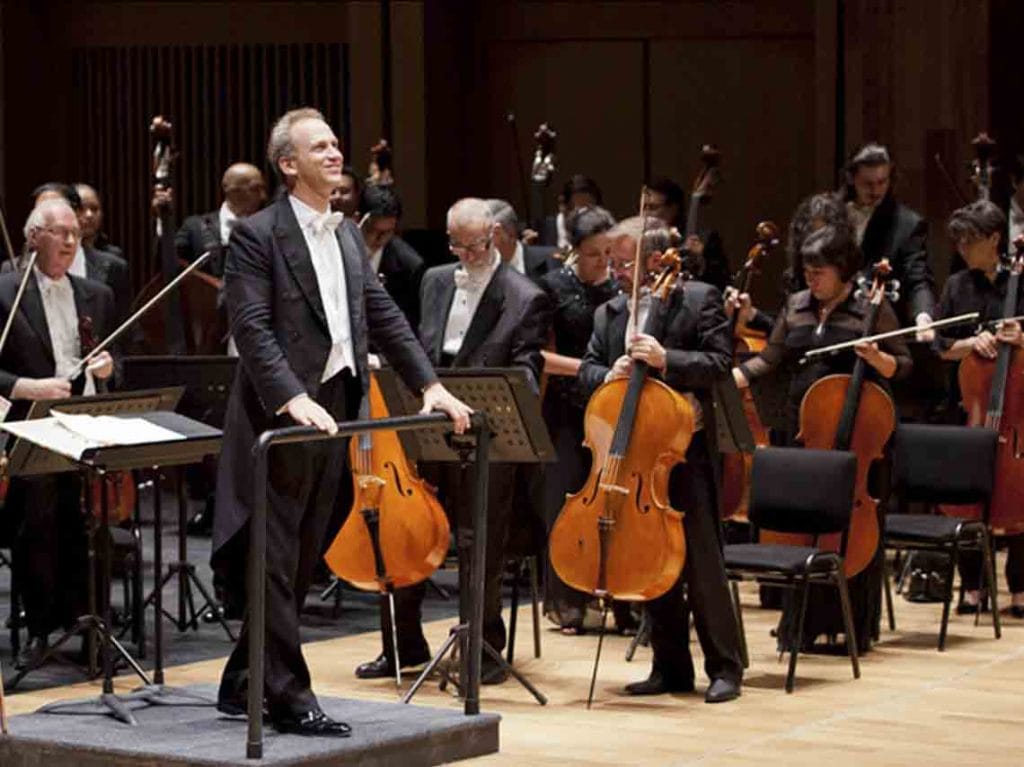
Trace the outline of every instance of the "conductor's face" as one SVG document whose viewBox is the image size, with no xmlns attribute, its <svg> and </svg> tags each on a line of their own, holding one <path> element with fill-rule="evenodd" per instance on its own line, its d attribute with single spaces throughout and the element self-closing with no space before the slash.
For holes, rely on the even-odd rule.
<svg viewBox="0 0 1024 767">
<path fill-rule="evenodd" d="M 293 152 L 292 156 L 281 160 L 281 168 L 287 176 L 295 181 L 293 189 L 297 193 L 304 189 L 325 200 L 329 199 L 331 191 L 342 184 L 343 156 L 339 148 L 339 142 L 331 128 L 323 121 L 313 118 L 298 121 L 291 129 Z"/>
<path fill-rule="evenodd" d="M 37 252 L 36 264 L 40 271 L 55 280 L 63 277 L 67 272 L 74 258 L 80 238 L 79 222 L 71 208 L 58 208 L 48 214 L 43 226 L 32 231 L 30 237 L 30 244 Z"/>
</svg>

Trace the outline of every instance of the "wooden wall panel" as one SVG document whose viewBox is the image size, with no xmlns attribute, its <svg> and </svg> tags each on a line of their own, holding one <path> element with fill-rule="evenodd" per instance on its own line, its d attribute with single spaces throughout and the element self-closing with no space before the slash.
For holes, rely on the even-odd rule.
<svg viewBox="0 0 1024 767">
<path fill-rule="evenodd" d="M 699 150 L 702 143 L 717 143 L 723 154 L 722 181 L 706 214 L 708 223 L 721 232 L 734 269 L 740 266 L 759 220 L 771 219 L 784 228 L 797 202 L 815 187 L 815 135 L 814 40 L 737 40 L 725 46 L 710 41 L 656 41 L 651 44 L 651 172 L 669 176 L 687 186 L 698 168 Z M 768 300 L 777 301 L 778 275 L 783 267 L 781 257 L 766 267 L 766 276 L 755 287 Z"/>
<path fill-rule="evenodd" d="M 522 187 L 514 159 L 512 136 L 504 115 L 511 109 L 517 118 L 524 163 L 530 162 L 533 147 L 532 134 L 539 123 L 546 121 L 558 131 L 557 158 L 558 169 L 549 198 L 548 212 L 554 212 L 556 191 L 572 173 L 584 173 L 596 179 L 604 193 L 606 204 L 617 216 L 630 215 L 636 208 L 644 170 L 642 73 L 643 69 L 643 45 L 638 42 L 588 41 L 556 41 L 550 42 L 496 42 L 486 47 L 486 94 L 479 123 L 488 142 L 484 162 L 491 174 L 481 189 L 465 188 L 463 194 L 482 194 L 508 198 L 525 218 Z"/>
</svg>

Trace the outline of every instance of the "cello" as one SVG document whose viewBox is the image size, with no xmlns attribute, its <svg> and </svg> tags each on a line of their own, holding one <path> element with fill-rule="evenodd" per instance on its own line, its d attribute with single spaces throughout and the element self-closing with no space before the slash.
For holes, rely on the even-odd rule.
<svg viewBox="0 0 1024 767">
<path fill-rule="evenodd" d="M 1020 500 L 1024 495 L 1024 386 L 1024 350 L 1001 342 L 996 360 L 990 360 L 973 353 L 964 358 L 959 365 L 958 378 L 964 410 L 968 413 L 968 425 L 990 428 L 998 431 L 994 486 L 989 508 L 989 523 L 992 529 L 1010 533 L 1024 532 L 1024 509 Z M 1015 318 L 1021 278 L 1024 267 L 1024 235 L 1013 242 L 1014 252 L 1002 312 L 1003 319 Z M 945 507 L 941 510 L 952 515 L 982 519 L 980 506 Z"/>
<path fill-rule="evenodd" d="M 672 508 L 669 498 L 669 477 L 674 466 L 683 461 L 695 427 L 695 414 L 688 400 L 664 383 L 649 376 L 647 364 L 634 359 L 630 378 L 605 382 L 591 396 L 584 415 L 585 444 L 594 455 L 591 471 L 581 490 L 567 497 L 549 536 L 549 554 L 556 573 L 567 585 L 598 598 L 603 605 L 601 630 L 588 701 L 590 707 L 609 607 L 612 600 L 648 601 L 663 595 L 676 583 L 685 562 L 686 547 L 682 524 L 683 512 Z M 652 304 L 645 330 L 649 331 L 659 303 L 665 301 L 676 285 L 681 269 L 681 258 L 672 250 L 663 255 L 661 269 L 652 287 Z M 633 307 L 639 306 L 642 235 L 638 240 L 634 266 Z"/>
<path fill-rule="evenodd" d="M 402 684 L 394 612 L 394 589 L 410 586 L 429 578 L 443 562 L 449 547 L 450 530 L 447 516 L 427 483 L 421 479 L 407 457 L 395 431 L 361 432 L 349 446 L 354 492 L 351 512 L 323 557 L 336 576 L 365 591 L 377 591 L 388 604 L 397 683 Z M 374 374 L 360 416 L 365 419 L 385 418 L 390 414 Z"/>
<path fill-rule="evenodd" d="M 850 523 L 847 533 L 822 536 L 817 542 L 806 536 L 762 531 L 760 541 L 768 543 L 811 546 L 843 553 L 847 578 L 862 572 L 874 560 L 880 540 L 879 502 L 869 494 L 868 473 L 872 462 L 883 457 L 883 451 L 896 427 L 895 406 L 891 397 L 880 384 L 865 380 L 867 362 L 858 355 L 851 374 L 835 374 L 824 376 L 809 387 L 800 403 L 798 441 L 806 448 L 852 451 L 857 457 L 856 485 Z M 874 333 L 882 303 L 888 297 L 896 299 L 886 287 L 892 271 L 888 261 L 884 259 L 874 265 L 872 283 L 867 295 L 869 307 L 862 334 L 866 338 Z"/>
<path fill-rule="evenodd" d="M 742 521 L 746 519 L 749 496 L 749 482 L 753 456 L 745 452 L 723 453 L 721 502 L 722 518 Z M 756 241 L 749 251 L 745 262 L 734 279 L 734 286 L 738 294 L 749 294 L 754 276 L 760 272 L 760 263 L 779 245 L 778 228 L 772 221 L 762 221 L 756 227 Z M 736 364 L 763 350 L 767 344 L 764 336 L 739 325 L 739 309 L 730 318 L 730 334 L 734 340 L 733 359 Z M 745 387 L 739 391 L 744 414 L 756 447 L 768 446 L 770 442 L 768 430 L 762 422 L 750 387 Z"/>
</svg>

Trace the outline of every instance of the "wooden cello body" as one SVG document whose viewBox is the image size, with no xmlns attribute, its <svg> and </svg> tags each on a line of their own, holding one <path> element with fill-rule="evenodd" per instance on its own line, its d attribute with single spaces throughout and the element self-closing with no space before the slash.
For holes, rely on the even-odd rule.
<svg viewBox="0 0 1024 767">
<path fill-rule="evenodd" d="M 570 586 L 603 599 L 650 600 L 667 592 L 677 580 L 685 561 L 685 540 L 682 524 L 683 512 L 672 508 L 669 497 L 669 477 L 674 466 L 683 461 L 693 433 L 695 418 L 691 403 L 664 383 L 649 378 L 646 364 L 635 360 L 629 379 L 612 380 L 601 385 L 590 398 L 584 416 L 585 445 L 593 452 L 592 470 L 581 490 L 568 496 L 548 538 L 552 565 L 561 579 Z M 652 291 L 652 318 L 658 300 L 664 300 L 673 287 L 682 263 L 677 254 L 665 254 L 665 265 Z M 634 307 L 640 280 L 638 273 L 634 282 Z M 635 269 L 640 269 L 639 242 Z"/>
<path fill-rule="evenodd" d="M 963 406 L 968 416 L 968 425 L 992 428 L 999 432 L 996 454 L 994 485 L 989 512 L 989 523 L 992 529 L 1007 533 L 1024 533 L 1024 417 L 1024 350 L 1001 343 L 996 360 L 989 360 L 973 353 L 961 361 L 958 374 Z M 1016 251 L 1011 267 L 1003 309 L 1003 318 L 1016 316 L 1021 275 L 1024 270 L 1024 238 L 1019 237 L 1014 244 Z M 981 506 L 942 506 L 943 513 L 981 519 Z"/>
<path fill-rule="evenodd" d="M 425 481 L 420 478 L 406 456 L 396 433 L 379 431 L 354 438 L 350 444 L 350 458 L 353 471 L 354 497 L 352 511 L 325 554 L 325 561 L 338 577 L 363 590 L 376 591 L 409 586 L 427 579 L 443 562 L 449 547 L 449 524 L 443 509 Z M 369 396 L 369 414 L 371 418 L 388 417 L 388 412 L 376 378 L 372 375 Z M 381 562 L 377 562 L 378 550 L 371 535 L 369 524 L 377 524 Z M 382 571 L 388 583 L 381 583 Z"/>
<path fill-rule="evenodd" d="M 798 442 L 807 448 L 845 450 L 853 452 L 857 458 L 857 474 L 850 524 L 846 533 L 823 536 L 816 542 L 808 536 L 761 531 L 760 540 L 766 543 L 812 546 L 834 551 L 843 551 L 843 539 L 845 535 L 844 567 L 847 576 L 851 577 L 863 571 L 874 560 L 880 540 L 879 503 L 868 491 L 868 474 L 872 462 L 883 457 L 884 449 L 896 427 L 895 404 L 883 387 L 865 379 L 866 362 L 858 357 L 851 374 L 835 374 L 822 377 L 808 388 L 800 404 Z M 870 306 L 863 333 L 866 337 L 874 332 L 880 306 L 885 297 L 885 280 L 892 271 L 886 259 L 875 265 L 875 275 L 869 296 Z"/>
</svg>

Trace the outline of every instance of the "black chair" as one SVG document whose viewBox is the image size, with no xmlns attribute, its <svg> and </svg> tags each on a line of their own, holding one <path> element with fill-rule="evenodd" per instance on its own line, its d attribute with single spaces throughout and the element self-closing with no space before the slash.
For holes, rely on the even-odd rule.
<svg viewBox="0 0 1024 767">
<path fill-rule="evenodd" d="M 750 523 L 758 529 L 811 535 L 816 543 L 821 535 L 843 533 L 841 551 L 837 553 L 810 546 L 753 543 L 725 545 L 724 550 L 725 569 L 733 583 L 748 578 L 797 590 L 799 597 L 797 619 L 791 622 L 790 655 L 785 687 L 787 694 L 792 691 L 811 584 L 837 587 L 842 610 L 847 648 L 855 679 L 860 676 L 857 648 L 843 559 L 852 508 L 856 475 L 856 457 L 851 452 L 769 447 L 755 450 L 752 470 L 749 512 Z M 733 587 L 733 600 L 742 638 L 743 631 L 738 589 Z"/>
<path fill-rule="evenodd" d="M 980 550 L 982 554 L 982 569 L 991 602 L 993 627 L 996 638 L 1001 636 L 994 563 L 988 523 L 989 505 L 994 483 L 994 471 L 998 434 L 995 430 L 960 426 L 905 424 L 897 428 L 893 449 L 894 493 L 901 512 L 905 512 L 910 503 L 922 503 L 930 507 L 940 504 L 979 504 L 982 509 L 982 519 L 972 520 L 926 513 L 919 514 L 897 513 L 888 515 L 885 521 L 885 547 L 902 553 L 920 551 L 942 553 L 947 559 L 946 590 L 938 640 L 938 650 L 944 651 L 953 592 L 953 582 L 960 553 L 965 550 Z M 896 630 L 888 568 L 885 574 L 885 592 L 890 630 Z"/>
</svg>

